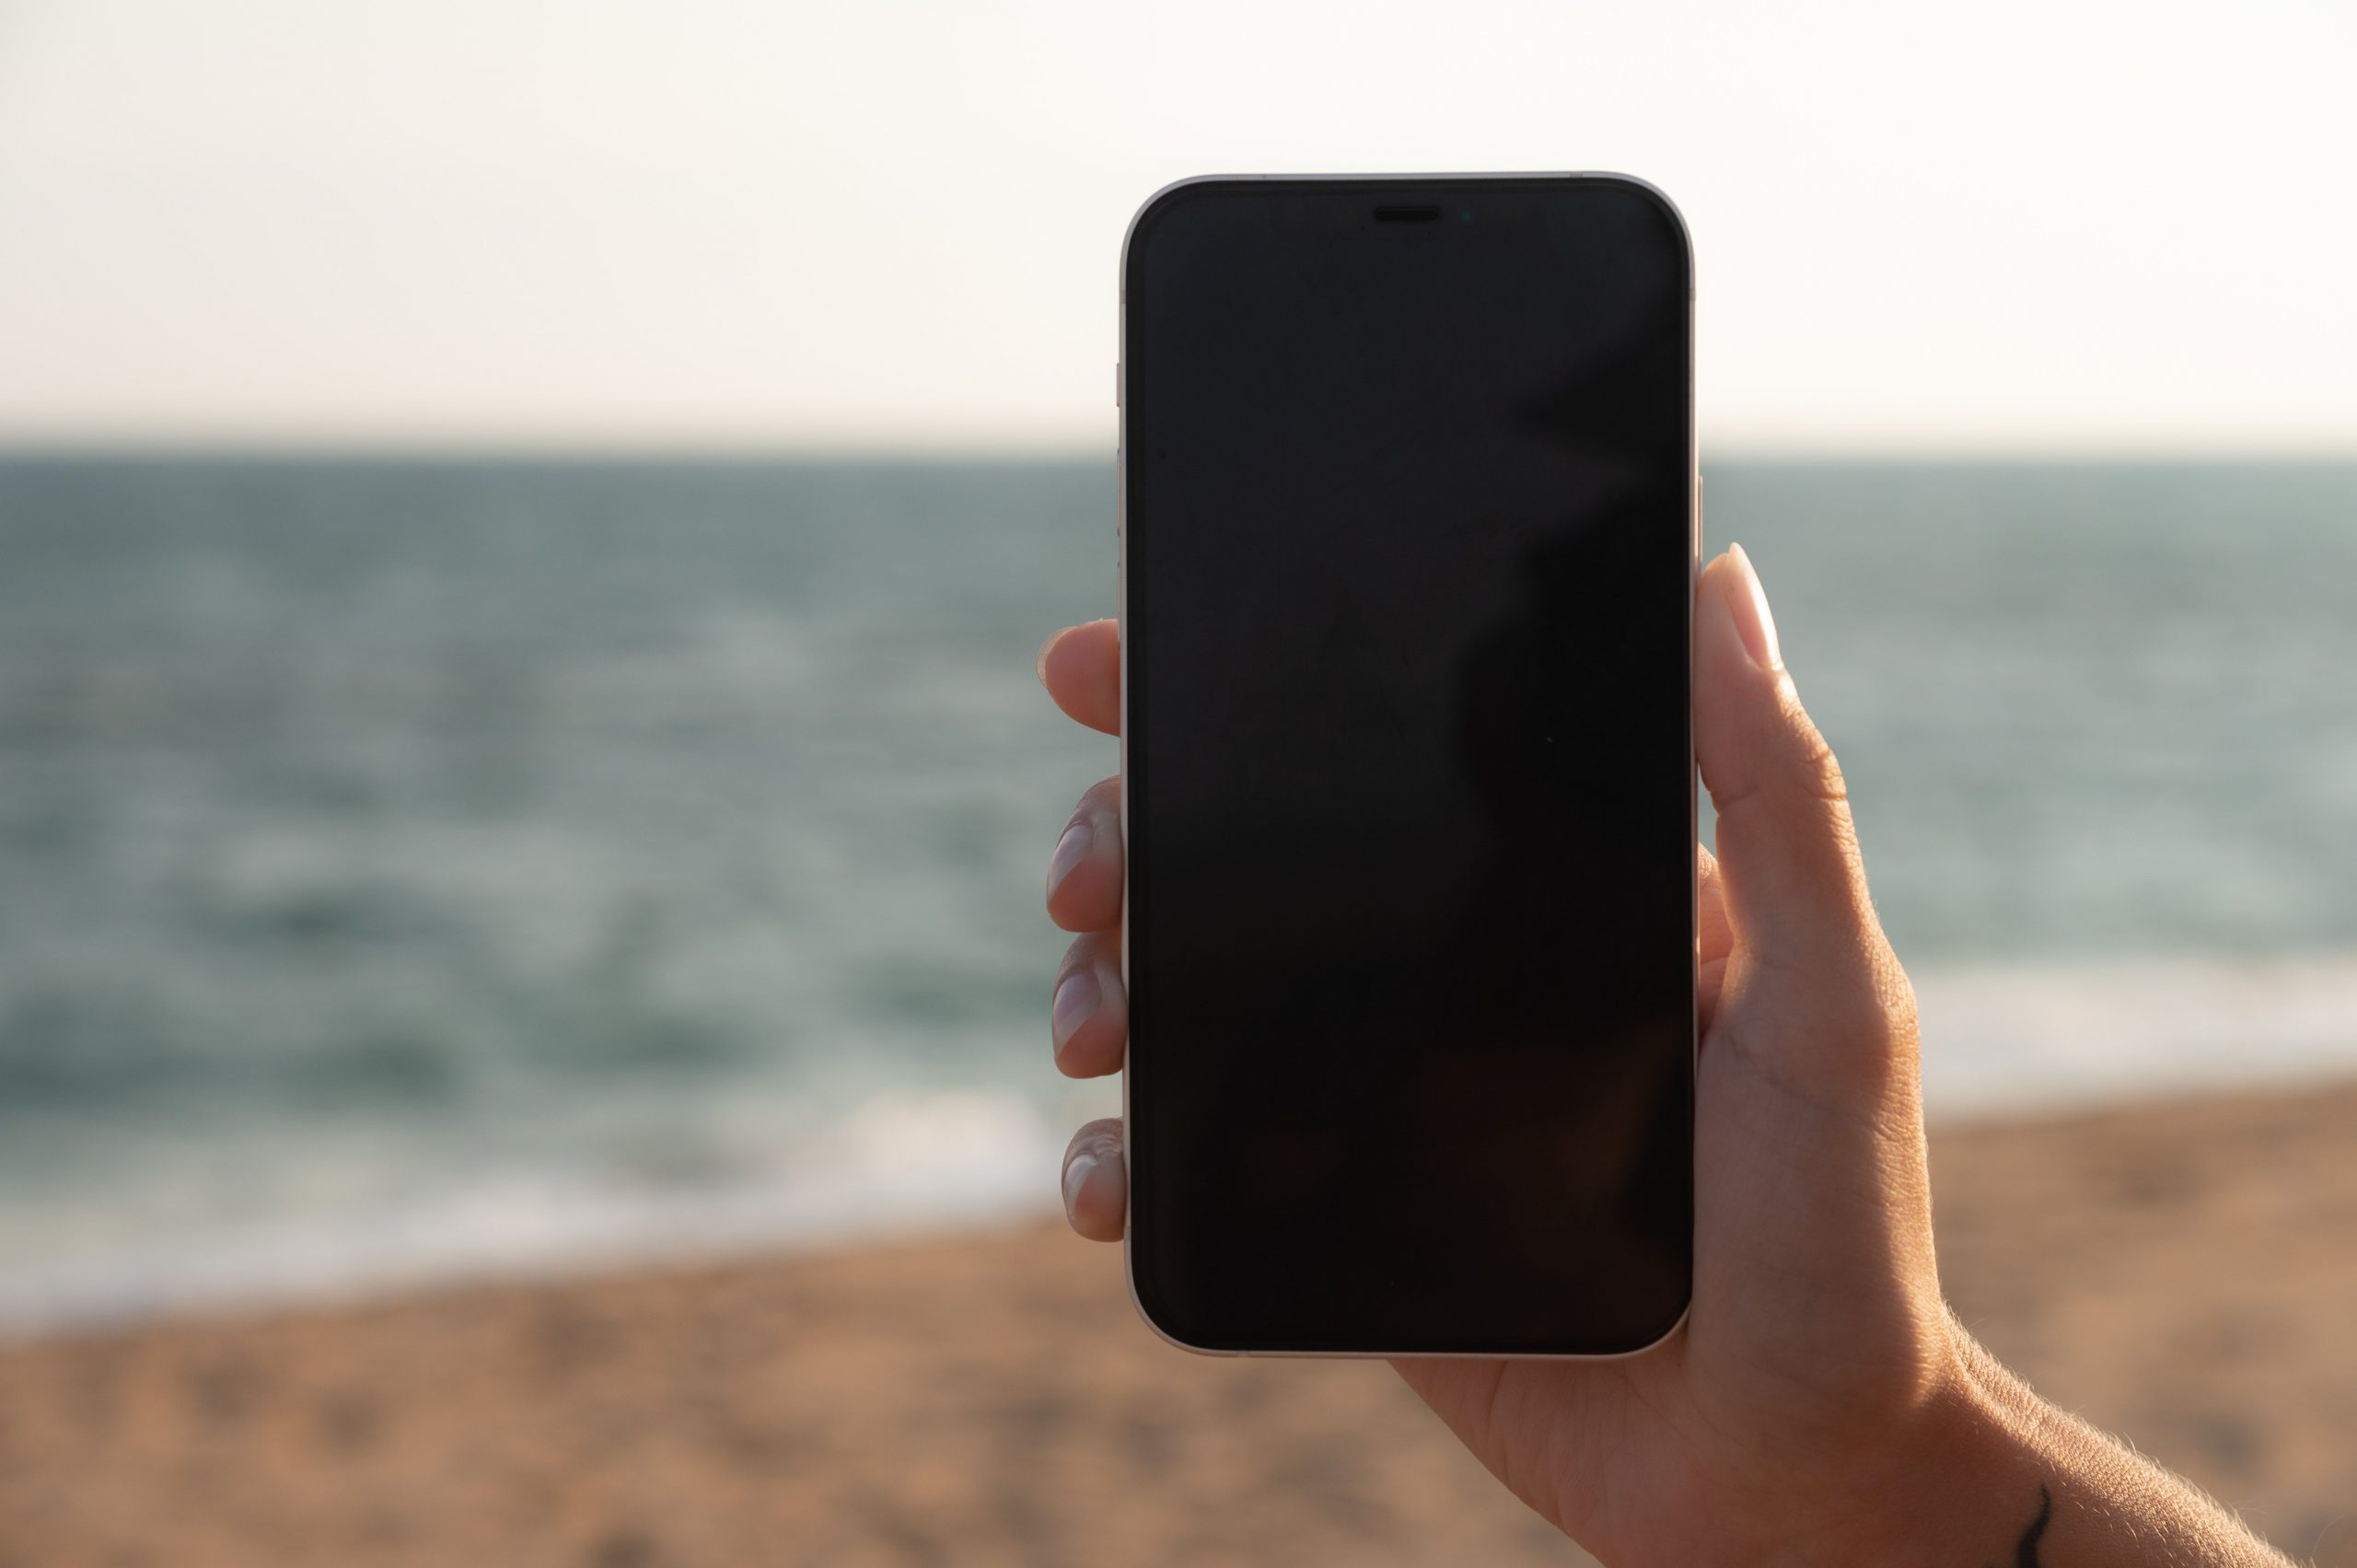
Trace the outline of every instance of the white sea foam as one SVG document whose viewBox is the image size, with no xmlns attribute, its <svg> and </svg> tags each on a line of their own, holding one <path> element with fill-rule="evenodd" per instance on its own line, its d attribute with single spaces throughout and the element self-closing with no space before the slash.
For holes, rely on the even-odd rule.
<svg viewBox="0 0 2357 1568">
<path fill-rule="evenodd" d="M 341 1303 L 436 1284 L 547 1276 L 633 1263 L 689 1262 L 996 1225 L 1051 1212 L 1065 1131 L 1051 1129 L 1030 1103 L 1015 1096 L 963 1093 L 868 1102 L 769 1175 L 687 1191 L 662 1191 L 615 1179 L 519 1171 L 337 1218 L 334 1223 L 248 1228 L 181 1237 L 159 1247 L 0 1275 L 0 1332 L 16 1334 L 257 1306 Z"/>
<path fill-rule="evenodd" d="M 2063 965 L 2007 964 L 1933 969 L 1914 976 L 1922 1024 L 1922 1070 L 1927 1110 L 1934 1121 L 2019 1114 L 2204 1091 L 2284 1085 L 2357 1073 L 2357 953 L 2294 957 L 2148 958 Z"/>
</svg>

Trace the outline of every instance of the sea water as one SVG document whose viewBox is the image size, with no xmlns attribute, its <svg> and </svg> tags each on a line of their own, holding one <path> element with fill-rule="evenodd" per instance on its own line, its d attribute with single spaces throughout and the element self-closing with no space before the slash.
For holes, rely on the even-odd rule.
<svg viewBox="0 0 2357 1568">
<path fill-rule="evenodd" d="M 1050 1067 L 1044 1008 L 1061 938 L 1039 911 L 1045 855 L 1078 792 L 1116 767 L 1116 745 L 1056 715 L 1031 672 L 1044 633 L 1113 607 L 1113 476 L 1107 463 L 435 462 L 17 458 L 0 462 L 0 1322 L 24 1325 L 642 1253 L 779 1245 L 1052 1207 L 1056 1153 L 1071 1125 L 1119 1105 L 1112 1085 L 1068 1086 Z M 2357 468 L 2322 465 L 1710 464 L 1705 535 L 1746 543 L 1771 591 L 1788 664 L 1846 767 L 1879 906 L 1924 1004 L 1926 1088 L 1934 1116 L 2021 1112 L 2117 1097 L 2357 1072 Z"/>
</svg>

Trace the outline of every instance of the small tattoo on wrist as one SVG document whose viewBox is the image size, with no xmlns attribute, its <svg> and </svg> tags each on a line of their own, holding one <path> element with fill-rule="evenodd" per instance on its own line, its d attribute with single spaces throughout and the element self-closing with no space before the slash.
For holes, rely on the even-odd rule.
<svg viewBox="0 0 2357 1568">
<path fill-rule="evenodd" d="M 2040 1491 L 2040 1505 L 2037 1515 L 2025 1532 L 2017 1546 L 2014 1562 L 2015 1568 L 2040 1568 L 2038 1543 L 2049 1522 L 2051 1511 L 2051 1492 L 2042 1484 Z"/>
</svg>

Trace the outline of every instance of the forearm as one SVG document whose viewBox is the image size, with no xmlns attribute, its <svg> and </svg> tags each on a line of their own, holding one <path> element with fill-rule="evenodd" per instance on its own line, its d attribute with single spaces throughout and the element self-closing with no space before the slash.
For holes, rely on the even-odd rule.
<svg viewBox="0 0 2357 1568">
<path fill-rule="evenodd" d="M 2289 1562 L 2196 1487 L 2096 1429 L 2045 1402 L 1958 1329 L 1960 1374 L 1926 1425 L 1933 1435 L 1911 1463 L 1917 1480 L 1900 1485 L 1888 1519 L 1862 1530 L 1852 1561 L 1894 1565 L 2001 1564 L 2023 1568 L 2288 1568 Z"/>
</svg>

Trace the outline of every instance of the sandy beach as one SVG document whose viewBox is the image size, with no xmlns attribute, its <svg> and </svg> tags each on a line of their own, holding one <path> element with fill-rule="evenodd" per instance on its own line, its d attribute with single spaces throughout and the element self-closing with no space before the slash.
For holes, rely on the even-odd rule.
<svg viewBox="0 0 2357 1568">
<path fill-rule="evenodd" d="M 615 1568 L 753 1563 L 1564 1563 L 1583 1561 L 1492 1484 L 1380 1365 L 1207 1361 L 1162 1345 L 1132 1315 L 1116 1256 L 1043 1224 L 1016 1231 L 683 1271 L 459 1290 L 371 1305 L 64 1337 L 0 1351 L 0 1564 L 500 1564 Z M 2047 1392 L 2203 1482 L 2300 1558 L 2357 1565 L 2357 1086 L 2270 1097 L 2212 1099 L 1935 1133 L 1942 1262 L 1958 1310 L 1987 1342 Z"/>
</svg>

